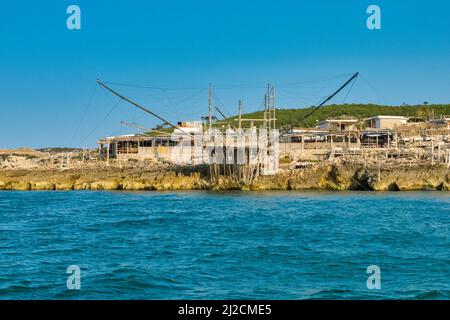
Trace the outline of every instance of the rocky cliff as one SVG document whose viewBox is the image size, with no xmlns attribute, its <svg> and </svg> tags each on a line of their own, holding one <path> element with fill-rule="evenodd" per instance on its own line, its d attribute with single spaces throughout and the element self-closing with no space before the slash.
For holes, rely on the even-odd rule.
<svg viewBox="0 0 450 320">
<path fill-rule="evenodd" d="M 289 168 L 283 168 L 280 173 L 274 176 L 261 177 L 249 187 L 222 176 L 216 183 L 211 183 L 206 175 L 198 172 L 188 172 L 181 170 L 156 171 L 141 169 L 124 169 L 112 168 L 108 169 L 86 170 L 79 169 L 63 170 L 0 170 L 0 190 L 256 190 L 295 190 L 312 189 L 335 190 L 363 190 L 386 191 L 421 190 L 450 190 L 450 169 L 443 165 L 429 166 L 418 165 L 414 166 L 399 166 L 383 167 L 373 166 L 321 163 L 299 169 Z"/>
</svg>

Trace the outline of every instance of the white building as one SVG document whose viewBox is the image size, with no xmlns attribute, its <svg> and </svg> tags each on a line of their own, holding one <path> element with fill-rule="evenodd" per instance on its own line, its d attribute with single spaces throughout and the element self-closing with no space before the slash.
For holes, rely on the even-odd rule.
<svg viewBox="0 0 450 320">
<path fill-rule="evenodd" d="M 182 122 L 178 122 L 178 128 L 174 129 L 173 134 L 184 134 L 188 133 L 199 134 L 203 132 L 203 128 L 202 123 L 201 121 L 180 121 Z"/>
<path fill-rule="evenodd" d="M 329 119 L 322 121 L 317 124 L 317 128 L 324 130 L 329 130 L 341 132 L 344 131 L 353 131 L 357 130 L 358 119 L 352 119 L 348 118 L 346 119 Z"/>
<path fill-rule="evenodd" d="M 381 115 L 372 117 L 366 119 L 368 122 L 368 126 L 369 128 L 378 129 L 394 129 L 401 126 L 406 125 L 408 121 L 408 118 L 401 116 L 386 116 Z"/>
</svg>

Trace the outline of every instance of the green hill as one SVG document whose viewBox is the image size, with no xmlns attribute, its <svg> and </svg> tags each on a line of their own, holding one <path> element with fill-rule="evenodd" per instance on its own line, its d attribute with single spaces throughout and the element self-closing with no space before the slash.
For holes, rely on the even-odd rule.
<svg viewBox="0 0 450 320">
<path fill-rule="evenodd" d="M 412 117 L 420 118 L 426 120 L 434 117 L 438 117 L 444 115 L 450 115 L 450 104 L 446 105 L 416 105 L 394 106 L 388 106 L 369 104 L 345 104 L 341 105 L 330 105 L 322 107 L 304 121 L 301 121 L 305 115 L 312 111 L 313 107 L 302 109 L 276 109 L 277 127 L 286 128 L 291 126 L 296 127 L 314 127 L 317 121 L 324 120 L 328 118 L 343 117 L 347 116 L 359 119 L 363 119 L 369 117 L 379 115 L 390 115 Z M 263 118 L 263 111 L 241 115 L 243 119 Z M 234 125 L 238 123 L 233 120 L 239 117 L 234 116 L 229 118 Z M 216 124 L 219 125 L 224 124 L 224 121 L 221 121 Z M 248 127 L 248 121 L 242 125 Z"/>
</svg>

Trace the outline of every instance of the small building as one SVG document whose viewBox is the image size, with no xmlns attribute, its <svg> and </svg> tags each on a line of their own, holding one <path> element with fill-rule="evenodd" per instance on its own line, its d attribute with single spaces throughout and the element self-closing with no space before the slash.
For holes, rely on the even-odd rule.
<svg viewBox="0 0 450 320">
<path fill-rule="evenodd" d="M 159 159 L 166 160 L 170 159 L 170 148 L 178 143 L 169 136 L 151 136 L 143 134 L 134 134 L 130 135 L 126 135 L 107 137 L 102 139 L 97 142 L 99 146 L 99 155 L 110 160 L 110 158 L 121 160 L 125 160 L 134 159 L 138 160 L 151 159 Z"/>
<path fill-rule="evenodd" d="M 408 118 L 401 116 L 387 116 L 379 115 L 377 116 L 372 117 L 365 119 L 368 123 L 368 128 L 377 129 L 394 129 L 401 126 L 406 125 L 408 121 Z"/>
<path fill-rule="evenodd" d="M 203 125 L 201 121 L 182 121 L 177 123 L 178 127 L 179 128 L 174 129 L 173 133 L 176 134 L 183 134 L 187 133 L 192 134 L 199 134 L 203 132 Z"/>
<path fill-rule="evenodd" d="M 387 146 L 389 146 L 394 139 L 394 135 L 391 129 L 377 129 L 372 128 L 365 130 L 361 131 L 360 136 L 360 140 L 361 144 L 365 147 L 373 148 L 377 148 Z"/>
<path fill-rule="evenodd" d="M 443 117 L 438 119 L 434 119 L 430 120 L 430 123 L 434 125 L 439 126 L 446 127 L 450 129 L 450 116 L 448 117 Z"/>
<path fill-rule="evenodd" d="M 326 141 L 326 137 L 331 133 L 327 130 L 314 129 L 306 128 L 293 128 L 288 131 L 280 136 L 280 142 L 292 142 L 311 141 Z"/>
<path fill-rule="evenodd" d="M 183 140 L 183 135 L 188 134 L 201 134 L 203 130 L 202 121 L 182 121 L 177 123 L 177 127 L 171 132 L 163 133 L 164 128 L 152 131 L 148 134 L 135 134 L 114 136 L 103 138 L 98 141 L 100 156 L 109 159 L 127 160 L 131 159 L 142 160 L 148 159 L 171 160 L 171 155 L 172 147 L 179 145 Z"/>
<path fill-rule="evenodd" d="M 344 119 L 329 119 L 319 122 L 316 127 L 322 130 L 339 131 L 337 132 L 350 131 L 356 131 L 357 129 L 358 119 L 346 118 Z"/>
</svg>

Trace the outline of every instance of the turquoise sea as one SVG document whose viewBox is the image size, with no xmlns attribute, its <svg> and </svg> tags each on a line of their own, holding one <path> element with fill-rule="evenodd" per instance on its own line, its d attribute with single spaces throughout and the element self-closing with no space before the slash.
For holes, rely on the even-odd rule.
<svg viewBox="0 0 450 320">
<path fill-rule="evenodd" d="M 0 299 L 392 299 L 450 299 L 450 194 L 443 192 L 414 192 L 392 193 L 358 192 L 226 192 L 222 193 L 206 192 L 59 192 L 12 192 L 0 192 Z M 66 282 L 69 275 L 65 271 L 70 264 L 81 268 L 80 290 L 68 290 Z M 381 272 L 381 289 L 367 289 L 367 266 L 378 265 Z"/>
</svg>

